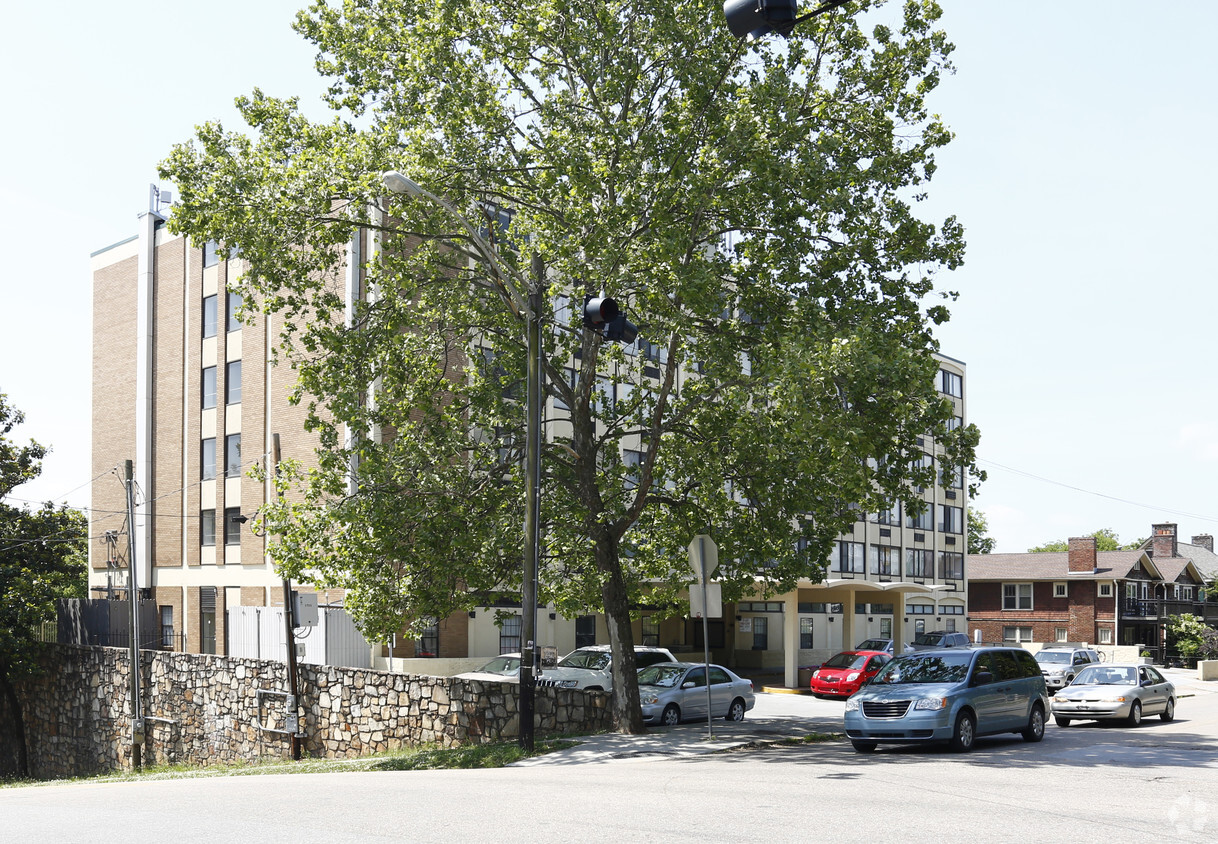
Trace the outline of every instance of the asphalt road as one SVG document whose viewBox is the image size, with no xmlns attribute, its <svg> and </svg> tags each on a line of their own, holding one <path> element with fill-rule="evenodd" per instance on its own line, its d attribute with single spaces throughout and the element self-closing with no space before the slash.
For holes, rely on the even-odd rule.
<svg viewBox="0 0 1218 844">
<path fill-rule="evenodd" d="M 1173 723 L 1150 719 L 1137 729 L 1084 722 L 1064 729 L 1050 724 L 1043 742 L 1029 745 L 1016 736 L 982 739 L 971 754 L 959 755 L 928 747 L 885 747 L 871 755 L 856 754 L 845 740 L 707 753 L 706 725 L 690 724 L 648 739 L 656 754 L 606 753 L 590 764 L 571 764 L 576 759 L 494 770 L 234 777 L 135 783 L 54 785 L 0 790 L 0 842 L 95 841 L 135 842 L 470 841 L 861 841 L 1108 842 L 1113 840 L 1212 841 L 1218 839 L 1218 688 L 1182 698 Z M 719 740 L 780 733 L 840 723 L 841 703 L 784 695 L 764 695 L 744 725 L 715 724 Z"/>
</svg>

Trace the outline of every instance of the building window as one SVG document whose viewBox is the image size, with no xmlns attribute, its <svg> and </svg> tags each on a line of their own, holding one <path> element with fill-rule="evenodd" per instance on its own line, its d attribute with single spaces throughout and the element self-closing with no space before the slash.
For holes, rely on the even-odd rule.
<svg viewBox="0 0 1218 844">
<path fill-rule="evenodd" d="M 1003 626 L 1003 640 L 1006 642 L 1032 642 L 1032 627 L 1028 626 Z"/>
<path fill-rule="evenodd" d="M 575 648 L 588 647 L 596 644 L 596 620 L 594 615 L 585 615 L 576 618 L 575 623 Z"/>
<path fill-rule="evenodd" d="M 578 380 L 577 370 L 570 367 L 563 367 L 562 370 L 566 385 L 575 391 L 577 386 Z M 556 409 L 569 410 L 571 409 L 570 405 L 556 392 L 553 402 Z"/>
<path fill-rule="evenodd" d="M 226 369 L 226 381 L 225 386 L 226 404 L 237 404 L 241 402 L 242 384 L 241 385 L 242 369 L 242 362 L 239 360 L 228 362 Z"/>
<path fill-rule="evenodd" d="M 865 544 L 857 542 L 838 541 L 837 546 L 837 567 L 839 572 L 865 574 Z"/>
<path fill-rule="evenodd" d="M 1113 595 L 1113 588 L 1111 583 L 1098 583 L 1098 597 L 1111 598 Z"/>
<path fill-rule="evenodd" d="M 963 419 L 959 416 L 953 416 L 947 420 L 946 429 L 948 432 L 953 431 L 963 426 Z"/>
<path fill-rule="evenodd" d="M 914 628 L 915 636 L 925 633 L 926 629 L 926 624 L 925 619 L 919 618 L 914 621 Z"/>
<path fill-rule="evenodd" d="M 1029 610 L 1033 609 L 1032 596 L 1032 583 L 1004 583 L 1003 588 L 1003 610 Z"/>
<path fill-rule="evenodd" d="M 641 626 L 642 644 L 646 646 L 659 646 L 659 627 L 654 615 L 644 615 L 641 619 Z"/>
<path fill-rule="evenodd" d="M 940 511 L 940 518 L 939 531 L 946 533 L 959 534 L 963 532 L 963 508 L 961 507 L 946 505 L 939 505 Z"/>
<path fill-rule="evenodd" d="M 912 603 L 907 605 L 906 612 L 909 615 L 935 615 L 935 605 L 927 603 Z"/>
<path fill-rule="evenodd" d="M 623 480 L 625 490 L 632 490 L 638 487 L 640 475 L 640 469 L 644 457 L 643 452 L 626 448 L 623 452 L 623 463 L 625 470 Z"/>
<path fill-rule="evenodd" d="M 200 587 L 200 652 L 206 654 L 216 654 L 217 587 Z"/>
<path fill-rule="evenodd" d="M 891 618 L 881 618 L 880 623 L 880 638 L 892 638 L 892 626 L 893 622 Z"/>
<path fill-rule="evenodd" d="M 891 546 L 872 545 L 872 568 L 874 573 L 883 576 L 900 576 L 900 548 Z"/>
<path fill-rule="evenodd" d="M 415 656 L 422 658 L 438 658 L 438 621 L 434 618 L 430 618 L 415 643 Z"/>
<path fill-rule="evenodd" d="M 941 376 L 940 391 L 947 395 L 958 398 L 962 398 L 963 394 L 962 379 L 962 375 L 945 370 L 940 370 Z"/>
<path fill-rule="evenodd" d="M 768 650 L 768 620 L 765 616 L 752 617 L 753 637 L 752 650 L 759 651 L 763 651 Z"/>
<path fill-rule="evenodd" d="M 203 268 L 209 268 L 218 264 L 219 256 L 219 250 L 218 243 L 214 240 L 208 240 L 203 246 Z"/>
<path fill-rule="evenodd" d="M 939 480 L 940 486 L 946 489 L 963 489 L 964 483 L 964 472 L 963 467 L 955 466 L 940 466 Z"/>
<path fill-rule="evenodd" d="M 962 580 L 964 577 L 964 556 L 962 552 L 945 552 L 940 552 L 939 561 L 940 579 L 947 580 Z"/>
<path fill-rule="evenodd" d="M 933 506 L 927 506 L 919 513 L 915 515 L 910 513 L 907 508 L 907 517 L 906 521 L 907 527 L 919 530 L 929 530 L 933 529 Z"/>
<path fill-rule="evenodd" d="M 1068 628 L 1062 627 L 1055 627 L 1055 641 L 1064 643 L 1068 641 Z"/>
<path fill-rule="evenodd" d="M 906 549 L 906 577 L 933 578 L 933 552 L 928 549 Z"/>
<path fill-rule="evenodd" d="M 1064 598 L 1068 597 L 1068 583 L 1059 582 L 1053 584 L 1053 594 L 1054 598 Z"/>
<path fill-rule="evenodd" d="M 800 623 L 799 632 L 800 642 L 799 647 L 802 649 L 812 649 L 814 646 L 813 632 L 814 624 L 814 619 L 810 618 L 800 618 Z"/>
<path fill-rule="evenodd" d="M 939 614 L 944 615 L 964 615 L 964 609 L 963 605 L 944 605 L 939 608 Z"/>
<path fill-rule="evenodd" d="M 159 606 L 161 631 L 161 647 L 167 649 L 173 649 L 174 645 L 173 607 L 168 605 Z"/>
<path fill-rule="evenodd" d="M 242 328 L 242 324 L 238 318 L 237 313 L 243 302 L 242 296 L 236 292 L 228 291 L 226 298 L 226 331 L 231 332 L 237 331 Z"/>
<path fill-rule="evenodd" d="M 949 618 L 943 623 L 945 624 L 944 629 L 947 632 L 956 632 L 956 620 L 953 618 Z"/>
<path fill-rule="evenodd" d="M 499 647 L 501 654 L 521 652 L 522 616 L 512 616 L 502 620 L 500 628 Z"/>
<path fill-rule="evenodd" d="M 883 525 L 900 526 L 900 507 L 899 502 L 894 502 L 872 515 L 872 521 Z"/>
<path fill-rule="evenodd" d="M 202 370 L 202 405 L 203 409 L 207 409 L 216 407 L 217 397 L 217 374 L 216 367 L 207 367 Z"/>
<path fill-rule="evenodd" d="M 226 545 L 239 545 L 241 540 L 241 529 L 242 525 L 238 518 L 240 515 L 240 508 L 234 507 L 224 509 L 224 532 Z"/>
<path fill-rule="evenodd" d="M 1111 628 L 1105 627 L 1098 628 L 1098 640 L 1099 644 L 1110 645 L 1113 643 L 1113 633 Z"/>
<path fill-rule="evenodd" d="M 201 480 L 214 480 L 216 477 L 216 442 L 215 438 L 207 438 L 202 440 L 201 457 Z"/>
<path fill-rule="evenodd" d="M 201 546 L 214 546 L 216 540 L 215 527 L 215 509 L 207 509 L 202 511 L 201 516 Z"/>
<path fill-rule="evenodd" d="M 203 337 L 208 338 L 216 336 L 218 325 L 218 298 L 215 294 L 203 298 L 202 327 Z"/>
<path fill-rule="evenodd" d="M 225 477 L 232 478 L 241 476 L 242 470 L 240 451 L 241 434 L 230 434 L 225 437 Z"/>
</svg>

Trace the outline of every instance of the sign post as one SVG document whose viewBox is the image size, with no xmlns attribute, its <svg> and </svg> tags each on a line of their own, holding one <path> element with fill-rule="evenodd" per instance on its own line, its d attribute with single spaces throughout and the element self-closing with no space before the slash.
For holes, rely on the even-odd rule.
<svg viewBox="0 0 1218 844">
<path fill-rule="evenodd" d="M 708 616 L 713 612 L 708 593 L 708 581 L 710 576 L 717 568 L 717 545 L 709 535 L 696 535 L 688 548 L 690 565 L 701 584 L 703 638 L 704 646 L 704 680 L 707 698 L 707 712 L 708 738 L 713 738 L 712 716 L 712 702 L 709 671 L 710 667 L 709 656 Z M 722 616 L 721 596 L 717 596 L 719 605 L 715 612 L 716 616 Z"/>
</svg>

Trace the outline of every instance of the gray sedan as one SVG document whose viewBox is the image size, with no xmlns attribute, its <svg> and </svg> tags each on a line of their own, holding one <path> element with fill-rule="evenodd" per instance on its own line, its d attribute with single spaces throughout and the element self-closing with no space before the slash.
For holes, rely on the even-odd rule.
<svg viewBox="0 0 1218 844">
<path fill-rule="evenodd" d="M 707 666 L 699 663 L 666 662 L 649 666 L 639 671 L 638 682 L 643 718 L 646 723 L 653 724 L 675 725 L 681 721 L 707 717 Z M 753 708 L 755 699 L 752 682 L 739 677 L 726 668 L 713 664 L 709 666 L 710 686 L 710 703 L 712 716 L 734 721 L 743 720 L 745 712 Z"/>
<path fill-rule="evenodd" d="M 1056 693 L 1052 701 L 1052 712 L 1057 724 L 1063 727 L 1068 726 L 1072 720 L 1125 720 L 1130 726 L 1137 726 L 1145 715 L 1158 714 L 1163 721 L 1174 720 L 1176 697 L 1174 686 L 1153 666 L 1141 665 L 1098 664 L 1088 666 L 1079 671 L 1072 683 Z"/>
</svg>

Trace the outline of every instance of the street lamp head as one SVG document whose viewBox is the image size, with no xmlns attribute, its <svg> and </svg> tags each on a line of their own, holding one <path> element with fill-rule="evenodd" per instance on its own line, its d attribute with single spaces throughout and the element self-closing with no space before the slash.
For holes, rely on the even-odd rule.
<svg viewBox="0 0 1218 844">
<path fill-rule="evenodd" d="M 424 192 L 421 186 L 397 170 L 391 170 L 383 173 L 381 179 L 385 187 L 393 193 L 414 196 L 421 196 Z"/>
</svg>

